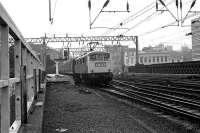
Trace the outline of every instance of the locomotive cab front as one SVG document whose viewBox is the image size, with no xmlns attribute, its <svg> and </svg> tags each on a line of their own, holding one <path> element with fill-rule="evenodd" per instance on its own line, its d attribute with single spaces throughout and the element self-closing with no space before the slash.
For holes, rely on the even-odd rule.
<svg viewBox="0 0 200 133">
<path fill-rule="evenodd" d="M 88 70 L 89 78 L 90 76 L 91 80 L 96 80 L 94 81 L 108 83 L 112 80 L 112 75 L 111 62 L 110 53 L 104 52 L 93 52 L 88 55 Z"/>
</svg>

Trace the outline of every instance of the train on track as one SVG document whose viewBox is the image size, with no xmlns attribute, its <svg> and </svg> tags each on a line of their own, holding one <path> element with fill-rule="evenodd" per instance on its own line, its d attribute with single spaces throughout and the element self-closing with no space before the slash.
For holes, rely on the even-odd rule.
<svg viewBox="0 0 200 133">
<path fill-rule="evenodd" d="M 92 51 L 83 55 L 72 60 L 67 61 L 62 67 L 61 69 L 64 69 L 62 73 L 64 74 L 71 73 L 73 76 L 75 82 L 78 83 L 82 82 L 87 83 L 100 83 L 107 84 L 111 81 L 113 77 L 111 63 L 111 58 L 110 53 L 101 51 Z"/>
</svg>

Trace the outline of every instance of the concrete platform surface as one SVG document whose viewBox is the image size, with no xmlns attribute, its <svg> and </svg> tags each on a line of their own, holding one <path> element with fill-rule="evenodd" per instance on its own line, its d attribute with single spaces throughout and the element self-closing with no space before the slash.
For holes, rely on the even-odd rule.
<svg viewBox="0 0 200 133">
<path fill-rule="evenodd" d="M 27 124 L 23 124 L 20 129 L 19 132 L 20 133 L 42 133 L 43 119 L 44 102 L 45 98 L 45 90 L 43 93 L 39 93 L 37 99 L 33 104 L 34 104 L 29 112 L 28 119 L 28 120 Z"/>
</svg>

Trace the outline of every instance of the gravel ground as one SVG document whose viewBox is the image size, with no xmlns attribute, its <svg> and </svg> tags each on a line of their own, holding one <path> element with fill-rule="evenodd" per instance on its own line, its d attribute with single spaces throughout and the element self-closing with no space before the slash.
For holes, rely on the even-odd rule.
<svg viewBox="0 0 200 133">
<path fill-rule="evenodd" d="M 58 132 L 71 133 L 189 133 L 195 132 L 182 126 L 171 120 L 160 117 L 154 114 L 144 110 L 139 107 L 135 106 L 129 106 L 97 91 L 90 90 L 91 93 L 85 92 L 84 89 L 79 89 L 82 87 L 75 87 L 74 85 L 67 83 L 50 83 L 47 89 L 46 98 L 46 102 L 44 108 L 44 118 L 43 133 L 54 133 Z"/>
</svg>

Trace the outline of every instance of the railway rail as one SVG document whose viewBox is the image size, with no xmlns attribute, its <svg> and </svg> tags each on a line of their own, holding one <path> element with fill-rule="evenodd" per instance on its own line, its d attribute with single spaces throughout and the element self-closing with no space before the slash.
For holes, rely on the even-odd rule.
<svg viewBox="0 0 200 133">
<path fill-rule="evenodd" d="M 129 83 L 134 85 L 137 86 L 148 89 L 149 90 L 158 91 L 156 92 L 167 94 L 173 95 L 181 97 L 185 99 L 186 98 L 190 100 L 188 101 L 200 100 L 200 95 L 199 97 L 200 91 L 200 90 L 196 89 L 189 88 L 183 87 L 176 87 L 168 84 L 166 87 L 166 85 L 162 85 L 150 83 L 143 83 L 129 82 Z M 126 82 L 128 81 L 124 81 L 122 82 Z"/>
<path fill-rule="evenodd" d="M 184 88 L 177 88 L 173 90 L 171 89 L 167 90 L 167 86 L 156 86 L 149 84 L 141 84 L 133 85 L 133 83 L 127 81 L 113 80 L 112 82 L 107 89 L 103 89 L 103 91 L 107 92 L 114 95 L 130 100 L 138 101 L 153 106 L 151 107 L 155 107 L 158 109 L 171 114 L 176 114 L 179 116 L 184 116 L 184 118 L 189 118 L 192 120 L 200 120 L 200 100 L 198 95 L 196 94 L 199 94 L 199 90 L 195 90 L 193 91 L 198 91 L 198 93 L 191 93 L 192 90 L 188 91 L 183 91 Z"/>
<path fill-rule="evenodd" d="M 166 85 L 164 86 L 169 85 L 167 86 L 171 85 L 169 86 L 179 87 L 188 88 L 197 89 L 199 90 L 200 83 L 199 81 L 195 81 L 186 79 L 175 78 L 171 77 L 172 78 L 168 77 L 164 77 L 166 78 L 161 77 L 153 79 L 147 78 L 136 78 L 131 81 L 137 83 L 143 84 L 141 83 L 149 83 L 153 84 Z"/>
</svg>

